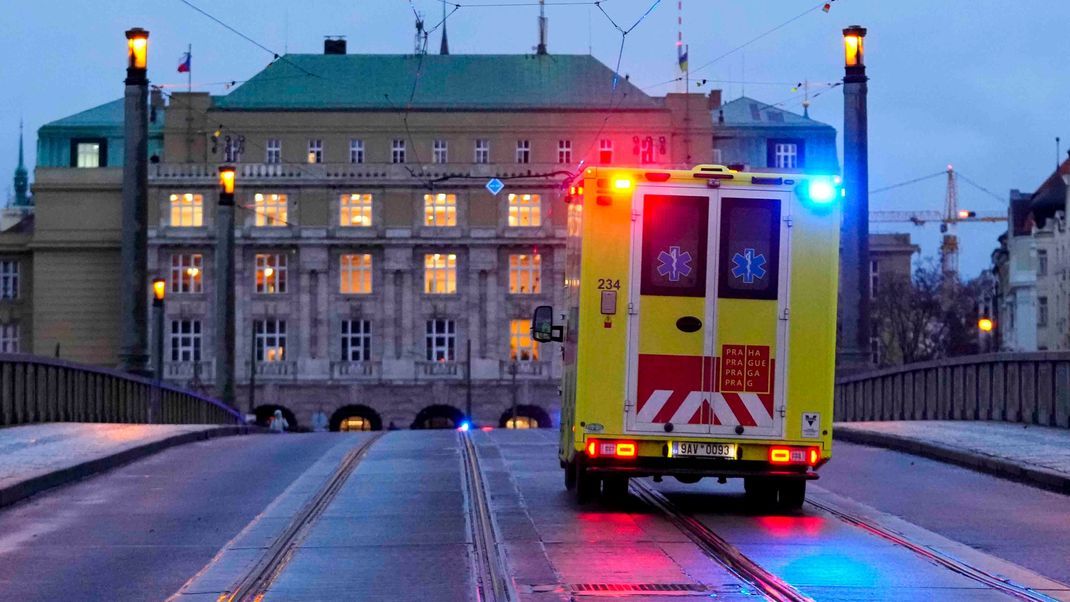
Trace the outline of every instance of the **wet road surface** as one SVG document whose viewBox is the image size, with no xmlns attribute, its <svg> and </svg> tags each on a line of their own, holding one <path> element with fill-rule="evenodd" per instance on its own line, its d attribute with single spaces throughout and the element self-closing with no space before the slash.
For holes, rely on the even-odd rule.
<svg viewBox="0 0 1070 602">
<path fill-rule="evenodd" d="M 0 511 L 0 600 L 161 600 L 184 588 L 181 600 L 214 600 L 251 569 L 335 472 L 344 456 L 369 435 L 303 435 L 234 437 L 187 445 Z M 308 523 L 267 584 L 265 600 L 475 600 L 478 576 L 470 510 L 475 501 L 465 480 L 462 435 L 451 431 L 393 431 L 371 445 L 314 520 Z M 714 560 L 666 518 L 634 495 L 577 506 L 565 488 L 556 456 L 556 430 L 472 432 L 498 540 L 518 599 L 535 602 L 597 599 L 591 592 L 608 589 L 627 600 L 761 599 L 755 588 Z M 995 600 L 1007 597 L 808 504 L 799 512 L 768 516 L 748 507 L 738 480 L 722 486 L 708 479 L 691 486 L 667 479 L 653 487 L 765 568 L 817 600 Z M 1066 497 L 886 450 L 841 444 L 811 494 L 824 502 L 846 496 L 930 530 L 1066 581 L 1067 562 Z M 662 594 L 649 591 L 652 586 L 676 589 Z M 1070 590 L 1050 594 L 1070 600 Z"/>
</svg>

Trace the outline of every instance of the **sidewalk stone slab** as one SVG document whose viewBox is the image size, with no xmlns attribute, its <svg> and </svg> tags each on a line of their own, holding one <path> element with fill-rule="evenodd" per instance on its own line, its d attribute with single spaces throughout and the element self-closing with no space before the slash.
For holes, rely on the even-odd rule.
<svg viewBox="0 0 1070 602">
<path fill-rule="evenodd" d="M 251 432 L 245 426 L 81 423 L 47 423 L 0 428 L 0 508 L 52 487 L 121 465 L 175 445 L 216 436 Z"/>
<path fill-rule="evenodd" d="M 1058 492 L 1070 494 L 1070 429 L 1046 427 L 1016 423 L 985 421 L 877 421 L 865 422 L 837 423 L 834 428 L 834 437 L 841 440 L 890 448 L 957 464 L 1006 478 L 1021 481 Z"/>
</svg>

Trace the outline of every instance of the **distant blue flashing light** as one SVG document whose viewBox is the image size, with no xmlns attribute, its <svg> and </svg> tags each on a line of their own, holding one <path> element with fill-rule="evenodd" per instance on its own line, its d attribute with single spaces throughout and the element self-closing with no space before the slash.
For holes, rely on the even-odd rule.
<svg viewBox="0 0 1070 602">
<path fill-rule="evenodd" d="M 464 421 L 459 425 L 457 430 L 458 430 L 462 432 L 467 432 L 469 431 L 471 427 L 471 423 L 467 421 Z"/>
</svg>

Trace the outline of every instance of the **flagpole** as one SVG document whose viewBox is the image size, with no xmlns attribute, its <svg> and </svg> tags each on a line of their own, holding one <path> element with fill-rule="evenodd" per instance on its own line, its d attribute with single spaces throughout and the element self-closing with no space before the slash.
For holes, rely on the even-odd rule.
<svg viewBox="0 0 1070 602">
<path fill-rule="evenodd" d="M 190 67 L 187 69 L 187 73 L 188 93 L 192 93 L 192 54 L 191 56 L 192 48 L 191 42 L 188 46 L 187 61 L 188 59 Z"/>
</svg>

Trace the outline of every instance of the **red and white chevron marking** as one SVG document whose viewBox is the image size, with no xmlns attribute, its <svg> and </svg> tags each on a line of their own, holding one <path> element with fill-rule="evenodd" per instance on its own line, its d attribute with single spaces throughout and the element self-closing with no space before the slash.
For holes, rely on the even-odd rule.
<svg viewBox="0 0 1070 602">
<path fill-rule="evenodd" d="M 719 358 L 696 356 L 654 355 L 641 354 L 639 360 L 636 425 L 669 423 L 701 425 L 706 424 L 731 426 L 766 427 L 773 426 L 774 397 L 772 393 L 716 392 Z"/>
</svg>

